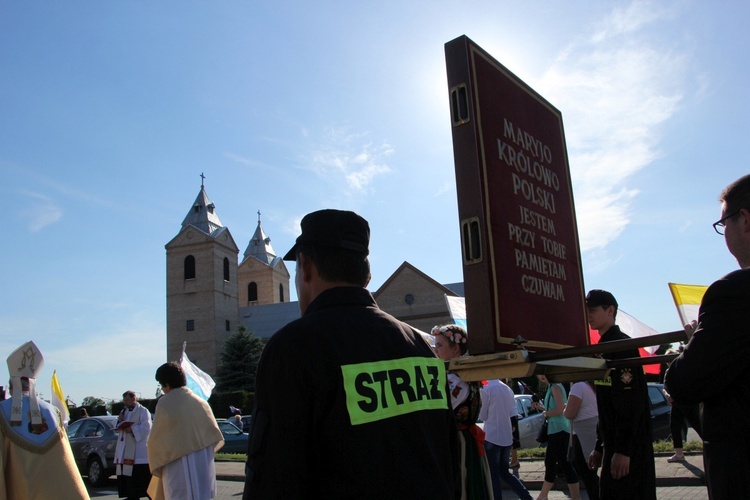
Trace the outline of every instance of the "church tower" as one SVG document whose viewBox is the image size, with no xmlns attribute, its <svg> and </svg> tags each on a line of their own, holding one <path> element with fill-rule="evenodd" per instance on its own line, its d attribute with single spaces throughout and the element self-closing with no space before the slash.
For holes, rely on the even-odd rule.
<svg viewBox="0 0 750 500">
<path fill-rule="evenodd" d="M 244 257 L 239 266 L 238 276 L 239 290 L 239 303 L 241 307 L 272 304 L 290 301 L 290 292 L 289 287 L 290 275 L 281 257 L 277 256 L 272 247 L 270 238 L 263 231 L 259 211 L 257 227 L 244 253 Z"/>
<path fill-rule="evenodd" d="M 180 360 L 183 342 L 187 341 L 187 352 L 191 360 L 203 370 L 213 377 L 216 373 L 224 343 L 239 325 L 238 300 L 238 248 L 228 228 L 223 227 L 202 182 L 199 194 L 182 223 L 181 230 L 165 247 L 167 256 L 167 352 L 168 360 Z"/>
</svg>

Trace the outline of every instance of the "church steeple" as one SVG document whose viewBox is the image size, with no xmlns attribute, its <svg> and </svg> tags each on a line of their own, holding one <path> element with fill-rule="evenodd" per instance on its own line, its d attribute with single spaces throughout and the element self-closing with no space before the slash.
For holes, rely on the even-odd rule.
<svg viewBox="0 0 750 500">
<path fill-rule="evenodd" d="M 277 256 L 271 245 L 271 240 L 265 233 L 262 226 L 260 217 L 261 213 L 258 211 L 257 227 L 244 253 L 244 257 L 238 268 L 239 294 L 240 298 L 239 302 L 241 307 L 289 302 L 289 273 L 282 258 Z"/>
<path fill-rule="evenodd" d="M 257 227 L 244 253 L 244 260 L 251 256 L 268 265 L 272 265 L 277 256 L 271 245 L 271 239 L 265 234 L 261 224 L 260 211 L 258 211 L 258 218 Z"/>
<path fill-rule="evenodd" d="M 203 182 L 205 176 L 201 174 L 202 181 L 200 191 L 188 213 L 182 223 L 183 229 L 190 225 L 194 226 L 207 234 L 211 235 L 216 231 L 224 227 L 215 211 L 215 206 L 210 200 L 206 192 Z"/>
<path fill-rule="evenodd" d="M 238 269 L 237 262 L 239 250 L 228 228 L 223 226 L 216 213 L 214 204 L 209 200 L 202 181 L 200 191 L 189 212 L 182 223 L 179 233 L 166 244 L 167 262 L 167 360 L 179 359 L 184 341 L 188 342 L 191 360 L 210 375 L 214 376 L 221 361 L 222 345 L 237 328 L 239 323 L 238 282 Z"/>
</svg>

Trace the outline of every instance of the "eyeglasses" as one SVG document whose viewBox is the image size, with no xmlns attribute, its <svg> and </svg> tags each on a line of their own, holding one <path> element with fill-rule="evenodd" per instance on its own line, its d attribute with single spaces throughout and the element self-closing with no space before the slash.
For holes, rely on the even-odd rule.
<svg viewBox="0 0 750 500">
<path fill-rule="evenodd" d="M 725 221 L 737 215 L 741 212 L 741 209 L 730 214 L 725 216 L 716 222 L 712 225 L 715 231 L 720 235 L 724 235 Z"/>
</svg>

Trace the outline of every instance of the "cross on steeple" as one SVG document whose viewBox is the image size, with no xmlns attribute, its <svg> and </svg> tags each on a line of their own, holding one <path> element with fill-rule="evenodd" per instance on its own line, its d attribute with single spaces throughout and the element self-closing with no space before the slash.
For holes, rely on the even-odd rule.
<svg viewBox="0 0 750 500">
<path fill-rule="evenodd" d="M 260 226 L 261 220 L 261 212 L 259 209 L 257 213 L 258 215 L 258 223 Z"/>
<path fill-rule="evenodd" d="M 201 188 L 204 188 L 204 182 L 205 176 L 202 172 L 200 175 L 200 176 L 202 180 L 201 181 Z"/>
</svg>

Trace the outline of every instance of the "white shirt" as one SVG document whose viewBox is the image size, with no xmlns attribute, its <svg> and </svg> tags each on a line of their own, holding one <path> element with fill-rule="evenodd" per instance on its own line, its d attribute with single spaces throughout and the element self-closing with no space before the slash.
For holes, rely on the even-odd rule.
<svg viewBox="0 0 750 500">
<path fill-rule="evenodd" d="M 588 383 L 582 381 L 574 384 L 571 387 L 569 395 L 569 399 L 574 396 L 580 399 L 581 403 L 575 417 L 571 420 L 575 422 L 592 418 L 598 417 L 598 413 L 596 395 L 594 391 Z"/>
<path fill-rule="evenodd" d="M 495 379 L 490 381 L 481 391 L 482 406 L 479 414 L 479 418 L 484 421 L 485 440 L 493 444 L 500 446 L 511 446 L 513 441 L 512 432 L 511 417 L 517 416 L 517 409 L 513 391 L 505 384 L 499 380 Z"/>
</svg>

